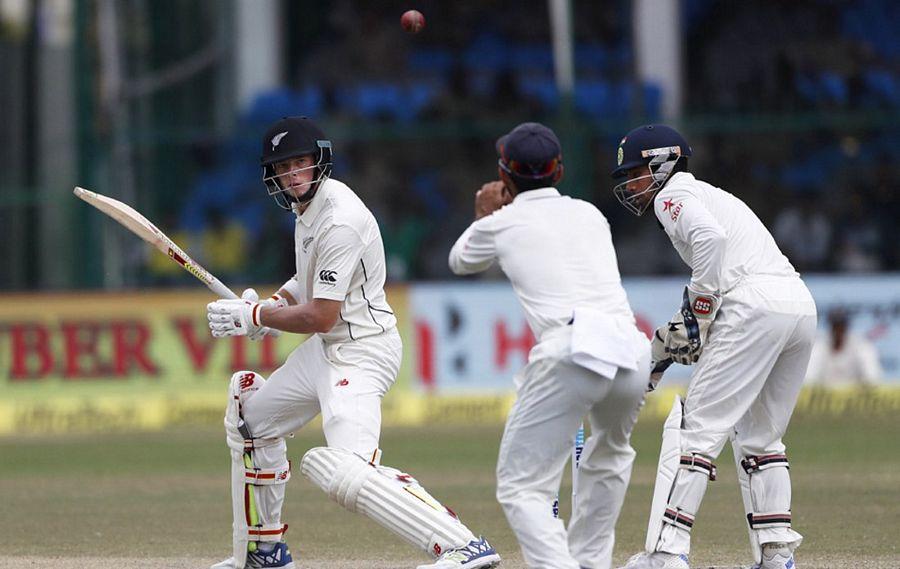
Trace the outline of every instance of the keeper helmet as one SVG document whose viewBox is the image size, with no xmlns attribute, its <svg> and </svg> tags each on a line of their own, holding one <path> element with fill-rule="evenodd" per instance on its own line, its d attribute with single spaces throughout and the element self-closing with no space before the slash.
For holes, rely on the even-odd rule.
<svg viewBox="0 0 900 569">
<path fill-rule="evenodd" d="M 262 140 L 262 153 L 260 161 L 263 171 L 263 179 L 269 195 L 273 197 L 278 205 L 289 210 L 295 205 L 309 202 L 314 196 L 319 187 L 330 177 L 333 163 L 332 144 L 321 129 L 310 119 L 304 116 L 282 118 L 268 129 Z M 280 181 L 275 169 L 276 163 L 303 156 L 311 156 L 314 162 L 312 166 L 303 169 L 315 169 L 315 175 L 308 185 L 309 189 L 299 198 L 293 196 Z"/>
<path fill-rule="evenodd" d="M 653 201 L 652 196 L 664 186 L 676 171 L 687 171 L 687 160 L 692 154 L 692 150 L 686 139 L 674 129 L 665 125 L 658 124 L 642 126 L 632 130 L 620 141 L 617 154 L 617 166 L 612 172 L 612 176 L 617 179 L 624 178 L 631 169 L 646 165 L 650 171 L 648 175 L 622 181 L 615 186 L 613 190 L 618 200 L 626 209 L 639 216 L 643 214 Z M 632 193 L 625 187 L 630 183 L 648 177 L 653 179 L 644 190 Z"/>
</svg>

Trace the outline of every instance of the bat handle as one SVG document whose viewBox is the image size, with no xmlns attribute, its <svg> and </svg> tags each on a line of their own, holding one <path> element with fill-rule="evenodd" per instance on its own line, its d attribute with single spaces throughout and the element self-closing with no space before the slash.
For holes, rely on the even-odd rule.
<svg viewBox="0 0 900 569">
<path fill-rule="evenodd" d="M 208 285 L 209 289 L 221 298 L 232 299 L 237 299 L 240 297 L 215 277 L 211 277 L 211 281 Z"/>
</svg>

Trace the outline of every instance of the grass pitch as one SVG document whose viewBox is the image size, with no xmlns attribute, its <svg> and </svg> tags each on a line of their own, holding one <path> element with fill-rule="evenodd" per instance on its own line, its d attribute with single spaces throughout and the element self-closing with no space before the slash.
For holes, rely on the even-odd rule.
<svg viewBox="0 0 900 569">
<path fill-rule="evenodd" d="M 0 439 L 0 525 L 5 536 L 0 545 L 0 567 L 52 568 L 201 568 L 228 556 L 230 549 L 229 459 L 220 428 L 134 434 L 110 434 Z M 792 467 L 794 526 L 806 537 L 796 559 L 803 569 L 848 567 L 899 568 L 900 558 L 896 544 L 900 526 L 900 446 L 895 417 L 798 418 L 794 420 L 786 440 Z M 413 473 L 437 498 L 456 510 L 475 533 L 484 533 L 504 557 L 504 568 L 524 567 L 516 542 L 494 498 L 494 470 L 501 426 L 443 427 L 385 430 L 383 435 L 384 463 Z M 426 557 L 359 515 L 346 513 L 297 472 L 289 486 L 283 519 L 291 526 L 286 538 L 302 568 L 413 568 Z M 694 530 L 692 563 L 695 567 L 748 565 L 747 533 L 729 447 L 718 460 L 720 479 L 710 485 Z M 659 446 L 661 422 L 640 421 L 632 441 L 639 454 L 619 524 L 615 560 L 618 564 L 642 547 Z M 289 456 L 296 465 L 306 448 L 322 444 L 321 432 L 313 427 L 289 442 Z M 562 515 L 567 515 L 570 477 L 566 476 L 561 501 Z"/>
</svg>

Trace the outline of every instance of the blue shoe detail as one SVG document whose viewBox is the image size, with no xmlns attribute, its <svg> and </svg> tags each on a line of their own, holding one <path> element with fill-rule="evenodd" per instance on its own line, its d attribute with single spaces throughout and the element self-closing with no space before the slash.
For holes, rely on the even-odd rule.
<svg viewBox="0 0 900 569">
<path fill-rule="evenodd" d="M 679 558 L 687 564 L 689 564 L 689 560 L 688 555 L 684 554 L 680 554 L 679 557 Z"/>
<path fill-rule="evenodd" d="M 447 552 L 438 559 L 441 561 L 453 561 L 460 569 L 496 567 L 500 562 L 500 557 L 485 538 L 481 537 L 471 541 L 466 545 Z"/>
<path fill-rule="evenodd" d="M 245 565 L 246 569 L 265 569 L 294 567 L 291 552 L 285 542 L 280 542 L 275 545 L 275 548 L 267 552 L 258 551 L 248 553 Z"/>
<path fill-rule="evenodd" d="M 793 558 L 792 558 L 786 563 L 785 568 L 786 569 L 792 569 L 795 565 Z"/>
</svg>

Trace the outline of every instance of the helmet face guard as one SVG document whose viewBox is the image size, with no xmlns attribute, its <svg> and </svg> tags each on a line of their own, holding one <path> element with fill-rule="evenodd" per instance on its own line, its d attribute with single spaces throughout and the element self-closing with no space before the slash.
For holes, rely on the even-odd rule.
<svg viewBox="0 0 900 569">
<path fill-rule="evenodd" d="M 268 195 L 272 197 L 279 206 L 287 210 L 292 210 L 295 205 L 302 205 L 312 200 L 321 184 L 330 177 L 333 165 L 331 141 L 325 140 L 316 140 L 317 152 L 313 153 L 302 153 L 292 156 L 287 156 L 277 162 L 263 165 L 263 179 Z M 291 189 L 281 183 L 280 178 L 284 176 L 289 176 L 297 172 L 315 169 L 316 175 L 311 181 L 302 184 L 309 189 L 299 197 L 295 197 L 287 190 Z M 293 170 L 279 175 L 274 171 L 276 163 L 307 155 L 315 155 L 316 163 L 310 166 Z"/>
<path fill-rule="evenodd" d="M 622 172 L 626 179 L 614 186 L 613 192 L 622 206 L 637 216 L 643 215 L 653 202 L 653 198 L 658 191 L 662 189 L 672 175 L 675 167 L 682 158 L 680 146 L 673 146 L 640 151 L 642 158 L 649 159 L 645 162 L 650 171 L 649 174 L 630 179 L 627 178 L 627 172 Z M 651 180 L 644 190 L 632 193 L 627 188 L 628 184 L 641 181 L 647 179 Z"/>
</svg>

